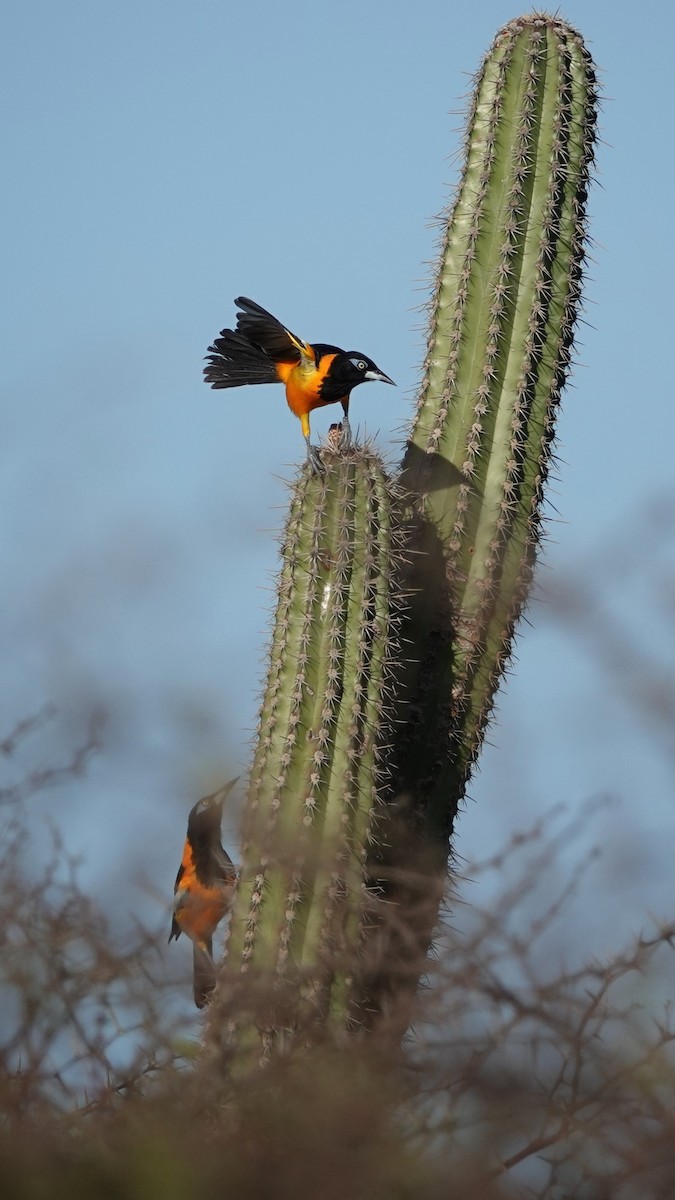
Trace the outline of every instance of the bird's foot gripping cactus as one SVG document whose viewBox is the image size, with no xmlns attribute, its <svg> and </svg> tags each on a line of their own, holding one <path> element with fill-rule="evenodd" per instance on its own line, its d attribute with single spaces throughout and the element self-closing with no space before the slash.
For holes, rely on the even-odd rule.
<svg viewBox="0 0 675 1200">
<path fill-rule="evenodd" d="M 271 648 L 243 828 L 242 873 L 232 915 L 226 967 L 220 991 L 225 1010 L 236 1013 L 239 1028 L 264 1030 L 261 1052 L 286 1029 L 317 1023 L 343 1029 L 360 1021 L 354 984 L 369 904 L 365 865 L 370 841 L 377 836 L 378 811 L 383 804 L 383 756 L 390 736 L 390 675 L 401 603 L 398 581 L 401 539 L 398 497 L 378 457 L 371 450 L 354 447 L 340 454 L 324 452 L 321 476 L 305 466 L 294 488 L 282 544 L 282 563 Z"/>
</svg>

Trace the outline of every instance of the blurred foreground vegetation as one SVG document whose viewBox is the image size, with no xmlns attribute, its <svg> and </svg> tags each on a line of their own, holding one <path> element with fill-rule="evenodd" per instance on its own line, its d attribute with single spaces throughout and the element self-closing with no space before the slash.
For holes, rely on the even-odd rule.
<svg viewBox="0 0 675 1200">
<path fill-rule="evenodd" d="M 82 771 L 96 748 L 95 730 L 87 743 L 54 769 L 30 773 L 3 790 L 2 917 L 0 1052 L 0 1193 L 9 1200 L 61 1197 L 312 1197 L 463 1197 L 669 1197 L 675 1194 L 675 1081 L 669 1007 L 652 1011 L 665 976 L 672 979 L 674 925 L 656 925 L 608 961 L 562 966 L 548 950 L 558 944 L 559 922 L 593 863 L 593 854 L 582 852 L 592 811 L 575 817 L 554 811 L 488 860 L 466 869 L 473 882 L 484 880 L 497 897 L 484 909 L 474 903 L 460 933 L 446 916 L 413 1027 L 400 1054 L 368 1037 L 329 1042 L 314 1033 L 267 1065 L 230 1078 L 225 1061 L 185 1035 L 185 1020 L 160 969 L 165 931 L 138 929 L 132 943 L 121 945 L 108 920 L 79 886 L 77 869 L 54 834 L 52 865 L 38 880 L 30 869 L 30 813 L 34 792 Z M 7 735 L 0 748 L 7 761 L 40 722 L 25 721 Z M 563 880 L 555 863 L 577 844 L 578 869 Z M 450 910 L 456 912 L 465 886 L 458 872 Z"/>
</svg>

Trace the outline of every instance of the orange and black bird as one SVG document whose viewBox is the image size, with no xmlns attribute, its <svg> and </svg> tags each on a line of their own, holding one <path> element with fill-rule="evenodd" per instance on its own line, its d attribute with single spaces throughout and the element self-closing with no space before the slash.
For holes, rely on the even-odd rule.
<svg viewBox="0 0 675 1200">
<path fill-rule="evenodd" d="M 215 985 L 216 977 L 212 951 L 212 938 L 216 927 L 230 908 L 238 873 L 221 842 L 220 830 L 224 801 L 236 783 L 235 778 L 218 791 L 198 801 L 189 813 L 185 845 L 174 888 L 174 909 L 169 942 L 184 932 L 193 942 L 193 979 L 195 1004 L 201 1009 L 206 1005 Z"/>
<path fill-rule="evenodd" d="M 224 329 L 208 349 L 204 378 L 215 389 L 254 384 L 281 382 L 285 384 L 287 402 L 292 412 L 300 419 L 312 468 L 318 473 L 323 469 L 316 448 L 310 444 L 310 414 L 314 409 L 339 402 L 343 409 L 343 444 L 349 444 L 351 435 L 348 419 L 350 395 L 355 386 L 368 381 L 393 382 L 370 358 L 358 351 L 345 351 L 332 344 L 305 342 L 291 332 L 266 310 L 245 296 L 234 300 L 238 309 L 236 330 Z"/>
</svg>

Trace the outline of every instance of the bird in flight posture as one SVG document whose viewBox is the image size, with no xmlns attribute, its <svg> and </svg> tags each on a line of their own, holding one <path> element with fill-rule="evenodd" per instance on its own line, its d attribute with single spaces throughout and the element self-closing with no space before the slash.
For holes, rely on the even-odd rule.
<svg viewBox="0 0 675 1200">
<path fill-rule="evenodd" d="M 185 845 L 174 888 L 174 909 L 169 942 L 184 932 L 193 942 L 193 987 L 195 1004 L 200 1009 L 205 1007 L 215 986 L 216 974 L 213 959 L 212 938 L 216 927 L 230 908 L 237 879 L 237 870 L 221 844 L 220 828 L 224 801 L 236 783 L 235 778 L 218 791 L 198 801 L 189 813 Z"/>
<path fill-rule="evenodd" d="M 300 419 L 310 464 L 315 472 L 320 473 L 323 469 L 317 449 L 310 443 L 310 414 L 314 409 L 339 402 L 343 410 L 343 444 L 349 445 L 351 435 L 348 418 L 350 393 L 358 384 L 369 381 L 393 382 L 370 358 L 358 351 L 345 351 L 331 344 L 305 342 L 292 333 L 265 309 L 246 297 L 239 297 L 234 302 L 239 309 L 236 330 L 224 329 L 208 349 L 204 378 L 215 389 L 276 382 L 285 383 L 287 402 L 292 412 Z"/>
</svg>

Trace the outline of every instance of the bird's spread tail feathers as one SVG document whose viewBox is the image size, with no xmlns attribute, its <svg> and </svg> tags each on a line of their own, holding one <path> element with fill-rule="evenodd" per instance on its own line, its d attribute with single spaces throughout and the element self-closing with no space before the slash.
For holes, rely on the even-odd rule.
<svg viewBox="0 0 675 1200">
<path fill-rule="evenodd" d="M 240 333 L 225 328 L 208 349 L 207 365 L 204 369 L 205 380 L 215 389 L 234 387 L 250 384 L 259 384 L 279 382 L 275 366 L 264 349 L 254 344 Z"/>
</svg>

